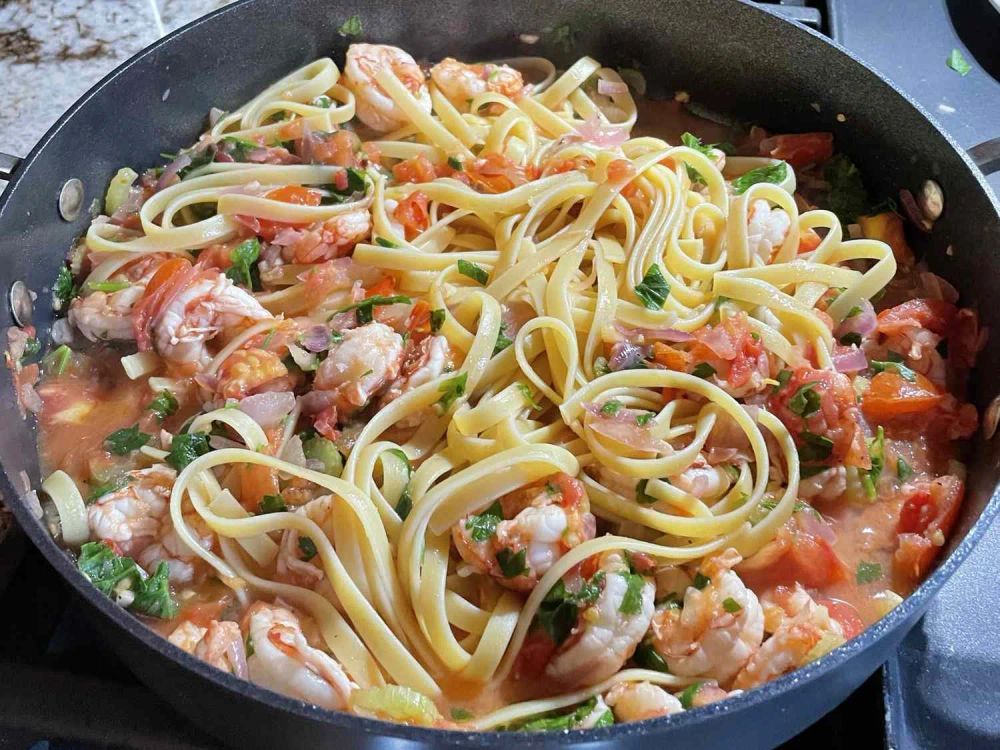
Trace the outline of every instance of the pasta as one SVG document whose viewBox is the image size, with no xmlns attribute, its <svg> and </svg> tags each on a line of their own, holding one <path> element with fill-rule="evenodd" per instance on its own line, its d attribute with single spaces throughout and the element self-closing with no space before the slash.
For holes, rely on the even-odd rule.
<svg viewBox="0 0 1000 750">
<path fill-rule="evenodd" d="M 65 544 L 80 546 L 80 568 L 101 587 L 114 560 L 128 572 L 102 589 L 156 625 L 173 643 L 234 674 L 320 706 L 451 728 L 585 728 L 681 711 L 757 685 L 838 646 L 874 618 L 875 604 L 914 585 L 934 555 L 924 556 L 916 574 L 868 587 L 848 586 L 847 561 L 879 567 L 942 540 L 961 495 L 960 471 L 911 450 L 908 436 L 947 426 L 946 453 L 976 418 L 943 388 L 944 361 L 913 348 L 914 326 L 941 338 L 960 314 L 950 301 L 932 300 L 893 329 L 869 303 L 896 279 L 899 250 L 874 237 L 848 237 L 834 212 L 804 205 L 794 163 L 768 155 L 733 156 L 686 133 L 681 143 L 630 135 L 641 108 L 618 72 L 586 56 L 564 71 L 537 57 L 473 66 L 448 58 L 426 72 L 401 49 L 360 44 L 351 47 L 343 70 L 326 57 L 291 73 L 233 112 L 219 113 L 196 145 L 134 182 L 89 229 L 71 263 L 83 296 L 66 298 L 70 322 L 91 342 L 124 341 L 120 402 L 104 393 L 111 435 L 74 385 L 96 376 L 85 351 L 48 354 L 40 396 L 52 408 L 43 413 L 43 450 L 55 472 L 42 487 L 57 505 Z M 846 552 L 862 510 L 880 502 L 904 520 L 918 494 L 932 509 L 933 523 L 900 528 L 881 564 L 856 562 Z M 83 463 L 53 433 L 59 423 L 97 438 L 106 460 Z M 101 342 L 93 356 L 107 363 L 112 352 Z"/>
</svg>

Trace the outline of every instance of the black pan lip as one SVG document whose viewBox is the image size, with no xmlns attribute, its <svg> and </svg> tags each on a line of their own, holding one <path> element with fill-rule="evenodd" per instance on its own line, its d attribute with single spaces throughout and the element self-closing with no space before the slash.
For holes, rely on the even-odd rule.
<svg viewBox="0 0 1000 750">
<path fill-rule="evenodd" d="M 650 737 L 707 721 L 713 718 L 751 710 L 835 670 L 909 621 L 914 621 L 925 610 L 935 592 L 948 580 L 1000 513 L 1000 482 L 995 486 L 990 499 L 959 545 L 913 593 L 891 612 L 855 638 L 808 665 L 757 688 L 718 703 L 666 717 L 596 729 L 543 733 L 445 730 L 406 725 L 324 709 L 260 687 L 216 669 L 176 647 L 96 590 L 78 570 L 67 552 L 59 547 L 30 510 L 4 471 L 1 485 L 7 498 L 19 498 L 9 504 L 25 532 L 46 558 L 87 602 L 120 629 L 223 690 L 248 697 L 298 717 L 375 736 L 426 743 L 433 746 L 492 747 L 512 740 L 529 745 L 567 745 L 582 742 L 611 742 L 634 737 Z M 240 0 L 182 26 L 138 52 L 91 87 L 52 126 L 29 153 L 0 197 L 0 227 L 8 200 L 46 145 L 70 122 L 77 111 L 127 69 L 191 29 L 253 4 L 256 0 Z M 938 134 L 960 157 L 993 206 L 996 221 L 1000 223 L 1000 203 L 979 169 L 964 150 L 919 103 L 865 61 L 832 40 L 798 23 L 795 31 L 831 47 L 893 91 L 930 124 Z M 788 20 L 767 9 L 742 0 L 732 1 L 787 24 Z"/>
</svg>

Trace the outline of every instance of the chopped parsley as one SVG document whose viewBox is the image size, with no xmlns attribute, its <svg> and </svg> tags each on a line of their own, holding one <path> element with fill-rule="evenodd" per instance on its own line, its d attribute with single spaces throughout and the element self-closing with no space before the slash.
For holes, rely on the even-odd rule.
<svg viewBox="0 0 1000 750">
<path fill-rule="evenodd" d="M 501 322 L 492 356 L 495 356 L 513 344 L 513 340 L 506 336 L 506 332 L 507 326 L 506 322 Z"/>
<path fill-rule="evenodd" d="M 517 382 L 515 385 L 528 405 L 534 410 L 539 410 L 542 408 L 540 404 L 536 402 L 528 385 L 522 382 Z"/>
<path fill-rule="evenodd" d="M 70 270 L 67 266 L 61 266 L 59 270 L 52 289 L 54 301 L 58 303 L 56 309 L 62 309 L 68 306 L 71 301 L 79 294 L 79 289 L 74 283 L 72 274 Z"/>
<path fill-rule="evenodd" d="M 862 337 L 860 333 L 856 332 L 850 332 L 843 335 L 840 339 L 840 343 L 845 346 L 855 345 L 860 347 L 862 343 Z"/>
<path fill-rule="evenodd" d="M 484 542 L 493 536 L 499 523 L 503 520 L 503 511 L 499 501 L 494 501 L 494 503 L 481 513 L 469 516 L 465 523 L 466 530 L 470 532 L 470 537 L 477 542 Z"/>
<path fill-rule="evenodd" d="M 900 456 L 897 460 L 897 474 L 901 482 L 902 481 L 906 481 L 914 473 L 912 468 L 908 462 Z"/>
<path fill-rule="evenodd" d="M 973 69 L 959 49 L 953 48 L 946 61 L 947 66 L 964 77 Z"/>
<path fill-rule="evenodd" d="M 126 455 L 145 446 L 152 438 L 152 436 L 139 430 L 137 423 L 131 427 L 117 430 L 106 437 L 104 442 L 109 452 L 115 455 Z"/>
<path fill-rule="evenodd" d="M 287 505 L 280 494 L 269 494 L 264 495 L 258 506 L 258 513 L 262 514 L 266 514 L 278 512 L 282 512 L 287 510 Z"/>
<path fill-rule="evenodd" d="M 47 373 L 57 375 L 62 375 L 65 371 L 71 360 L 73 352 L 67 345 L 63 344 L 44 357 L 41 364 Z"/>
<path fill-rule="evenodd" d="M 703 683 L 695 683 L 685 688 L 686 689 L 676 696 L 684 709 L 687 710 L 691 709 L 693 705 L 693 701 L 698 691 Z"/>
<path fill-rule="evenodd" d="M 457 261 L 458 272 L 484 286 L 488 283 L 489 275 L 486 270 L 474 263 L 461 259 Z"/>
<path fill-rule="evenodd" d="M 705 587 L 711 583 L 711 578 L 702 574 L 699 570 L 696 574 L 692 583 L 693 587 L 699 590 L 703 590 Z"/>
<path fill-rule="evenodd" d="M 445 309 L 434 309 L 430 311 L 430 326 L 431 332 L 435 334 L 439 332 L 445 321 L 446 317 L 446 313 Z"/>
<path fill-rule="evenodd" d="M 522 725 L 514 728 L 530 731 L 557 731 L 573 729 L 583 724 L 594 712 L 597 708 L 597 696 L 593 696 L 569 714 L 559 715 L 547 715 L 527 721 Z M 589 726 L 596 728 L 610 726 L 615 723 L 612 711 L 609 707 Z"/>
<path fill-rule="evenodd" d="M 463 163 L 461 159 L 456 156 L 449 156 L 447 159 L 447 165 L 454 170 L 459 171 L 463 171 Z"/>
<path fill-rule="evenodd" d="M 164 619 L 170 619 L 177 615 L 178 607 L 171 596 L 169 582 L 169 568 L 166 561 L 161 561 L 158 565 L 154 575 L 144 580 L 135 593 L 135 597 L 129 608 L 149 616 Z"/>
<path fill-rule="evenodd" d="M 128 482 L 128 475 L 123 475 L 110 481 L 92 486 L 90 493 L 86 500 L 88 504 L 96 501 L 105 495 L 118 490 L 125 486 Z"/>
<path fill-rule="evenodd" d="M 635 499 L 639 504 L 648 505 L 657 502 L 658 499 L 646 493 L 646 489 L 648 485 L 648 479 L 642 479 L 637 483 Z"/>
<path fill-rule="evenodd" d="M 681 141 L 683 145 L 697 151 L 702 154 L 711 159 L 712 155 L 711 153 L 712 149 L 717 147 L 716 144 L 702 144 L 701 140 L 690 132 L 686 132 L 681 135 Z M 700 183 L 704 184 L 704 180 L 701 174 L 695 169 L 689 165 L 686 165 L 689 178 L 693 183 Z"/>
<path fill-rule="evenodd" d="M 458 721 L 466 721 L 474 717 L 474 714 L 465 708 L 457 707 L 451 707 L 450 713 L 453 720 Z"/>
<path fill-rule="evenodd" d="M 35 337 L 31 337 L 25 342 L 24 351 L 19 362 L 25 363 L 40 352 L 41 347 L 41 343 L 39 339 Z"/>
<path fill-rule="evenodd" d="M 666 662 L 649 641 L 643 641 L 636 649 L 633 656 L 633 660 L 638 667 L 648 669 L 665 673 L 669 672 Z"/>
<path fill-rule="evenodd" d="M 236 162 L 247 162 L 250 152 L 263 147 L 261 145 L 253 141 L 235 136 L 225 136 L 219 142 L 224 148 L 223 150 L 232 157 Z"/>
<path fill-rule="evenodd" d="M 395 511 L 401 520 L 405 520 L 408 516 L 412 509 L 413 503 L 408 484 L 404 489 L 395 507 Z"/>
<path fill-rule="evenodd" d="M 641 282 L 634 289 L 636 295 L 642 302 L 645 307 L 652 310 L 661 310 L 670 292 L 670 286 L 663 275 L 658 265 L 654 263 L 647 270 Z"/>
<path fill-rule="evenodd" d="M 862 308 L 859 306 L 853 306 L 848 312 L 845 318 L 849 318 L 854 317 L 858 315 L 862 312 Z"/>
<path fill-rule="evenodd" d="M 645 412 L 638 414 L 635 418 L 635 422 L 637 426 L 643 427 L 647 426 L 654 416 L 653 412 Z"/>
<path fill-rule="evenodd" d="M 825 165 L 823 171 L 824 180 L 831 186 L 823 207 L 827 208 L 837 215 L 844 226 L 855 223 L 860 215 L 867 213 L 870 201 L 861 173 L 853 162 L 845 154 L 835 154 Z"/>
<path fill-rule="evenodd" d="M 449 410 L 456 400 L 465 394 L 465 390 L 467 381 L 467 373 L 463 373 L 445 381 L 438 387 L 438 391 L 443 394 L 437 402 L 443 411 Z"/>
<path fill-rule="evenodd" d="M 626 615 L 633 615 L 639 613 L 642 607 L 642 592 L 645 580 L 641 575 L 634 573 L 621 573 L 622 577 L 626 579 L 626 590 L 619 607 L 619 612 Z"/>
<path fill-rule="evenodd" d="M 497 551 L 496 557 L 505 578 L 514 578 L 529 572 L 526 563 L 526 555 L 527 549 L 523 548 L 519 551 L 515 553 L 508 548 L 503 548 Z"/>
<path fill-rule="evenodd" d="M 116 555 L 110 547 L 102 542 L 89 542 L 82 545 L 77 562 L 78 568 L 98 590 L 108 596 L 129 591 L 135 595 L 128 607 L 142 614 L 169 620 L 177 614 L 177 606 L 170 594 L 167 562 L 160 562 L 153 576 L 145 578 L 132 558 Z"/>
<path fill-rule="evenodd" d="M 707 362 L 703 362 L 694 367 L 691 374 L 697 377 L 704 379 L 716 374 L 715 368 Z"/>
<path fill-rule="evenodd" d="M 354 14 L 338 27 L 337 32 L 344 37 L 355 37 L 360 36 L 363 32 L 363 27 L 359 15 Z"/>
<path fill-rule="evenodd" d="M 728 597 L 721 603 L 725 611 L 732 614 L 742 611 L 743 607 L 736 600 L 731 597 Z"/>
<path fill-rule="evenodd" d="M 397 244 L 385 238 L 381 237 L 375 237 L 375 243 L 382 247 L 389 248 L 395 248 L 399 247 Z"/>
<path fill-rule="evenodd" d="M 913 383 L 917 381 L 916 372 L 901 362 L 891 361 L 880 361 L 874 360 L 870 362 L 870 368 L 874 373 L 889 372 L 894 372 L 908 382 Z"/>
<path fill-rule="evenodd" d="M 776 378 L 777 384 L 774 388 L 775 392 L 785 387 L 792 377 L 792 371 L 786 369 L 779 371 Z"/>
<path fill-rule="evenodd" d="M 623 404 L 619 400 L 612 399 L 603 404 L 600 409 L 600 414 L 603 416 L 613 416 L 619 412 L 623 408 Z"/>
<path fill-rule="evenodd" d="M 808 431 L 803 431 L 800 435 L 800 439 L 803 443 L 798 448 L 800 460 L 807 462 L 823 461 L 829 457 L 832 451 L 833 445 L 833 441 L 827 437 L 814 434 Z"/>
<path fill-rule="evenodd" d="M 742 194 L 753 185 L 760 183 L 766 183 L 779 184 L 786 179 L 788 172 L 787 164 L 783 161 L 750 170 L 734 180 L 732 184 L 737 195 Z"/>
<path fill-rule="evenodd" d="M 604 572 L 598 572 L 575 593 L 567 590 L 562 579 L 558 580 L 546 595 L 538 609 L 537 618 L 538 624 L 557 645 L 562 643 L 569 635 L 577 621 L 579 607 L 592 605 L 599 597 L 605 576 Z"/>
<path fill-rule="evenodd" d="M 377 306 L 385 306 L 399 303 L 408 304 L 412 301 L 410 297 L 403 295 L 394 295 L 390 296 L 378 295 L 374 295 L 366 299 L 337 310 L 334 315 L 355 310 L 356 318 L 358 325 L 364 325 L 373 321 L 374 317 L 374 308 Z"/>
<path fill-rule="evenodd" d="M 166 460 L 175 470 L 180 471 L 200 456 L 210 451 L 207 434 L 201 432 L 180 434 L 174 437 Z"/>
<path fill-rule="evenodd" d="M 260 287 L 256 264 L 259 258 L 260 250 L 260 244 L 257 238 L 252 238 L 240 243 L 230 253 L 231 266 L 226 271 L 226 276 L 237 284 L 241 284 L 251 291 Z"/>
<path fill-rule="evenodd" d="M 820 410 L 820 396 L 815 389 L 818 384 L 817 382 L 813 382 L 804 384 L 798 388 L 789 401 L 789 409 L 794 413 L 804 418 L 816 413 Z"/>
<path fill-rule="evenodd" d="M 318 553 L 317 547 L 310 537 L 300 536 L 298 540 L 298 548 L 299 548 L 302 560 L 307 561 L 313 559 Z"/>
<path fill-rule="evenodd" d="M 321 199 L 321 205 L 335 205 L 343 203 L 353 198 L 356 194 L 365 192 L 367 185 L 366 173 L 360 169 L 352 167 L 347 167 L 344 172 L 345 185 L 339 188 L 336 184 L 329 184 L 324 186 L 327 192 Z"/>
<path fill-rule="evenodd" d="M 169 390 L 161 390 L 150 403 L 147 408 L 161 421 L 175 413 L 179 406 L 177 399 Z"/>
<path fill-rule="evenodd" d="M 882 578 L 882 569 L 881 564 L 861 561 L 858 565 L 856 571 L 856 582 L 859 584 L 869 584 Z"/>
<path fill-rule="evenodd" d="M 326 95 L 321 95 L 313 99 L 311 103 L 312 106 L 321 108 L 328 109 L 332 106 L 332 101 L 330 97 Z"/>
</svg>

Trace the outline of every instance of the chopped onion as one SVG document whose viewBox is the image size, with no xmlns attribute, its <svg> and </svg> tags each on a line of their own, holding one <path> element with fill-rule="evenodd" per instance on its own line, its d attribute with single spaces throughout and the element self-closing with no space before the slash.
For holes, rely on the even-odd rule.
<svg viewBox="0 0 1000 750">
<path fill-rule="evenodd" d="M 597 87 L 598 93 L 602 95 L 611 95 L 624 94 L 628 92 L 628 85 L 623 81 L 610 81 L 599 77 Z"/>
<path fill-rule="evenodd" d="M 860 312 L 852 316 L 844 318 L 837 328 L 835 334 L 838 339 L 850 333 L 856 333 L 864 337 L 871 335 L 876 330 L 877 324 L 877 318 L 873 307 L 869 300 L 863 298 L 859 303 Z"/>
<path fill-rule="evenodd" d="M 72 343 L 75 337 L 74 331 L 67 318 L 60 318 L 53 323 L 50 332 L 52 342 L 57 345 L 68 344 Z"/>
<path fill-rule="evenodd" d="M 330 348 L 332 341 L 329 330 L 326 326 L 320 325 L 309 327 L 302 335 L 301 342 L 304 348 L 310 352 L 317 353 L 325 351 Z"/>
<path fill-rule="evenodd" d="M 354 709 L 387 717 L 395 720 L 429 726 L 442 718 L 433 702 L 428 698 L 414 689 L 400 685 L 386 685 L 354 690 L 351 695 L 351 707 Z"/>
<path fill-rule="evenodd" d="M 671 328 L 660 328 L 656 329 L 648 328 L 631 328 L 615 321 L 614 326 L 617 331 L 628 338 L 640 337 L 645 341 L 663 341 L 673 343 L 683 343 L 691 341 L 695 338 L 691 333 Z"/>
<path fill-rule="evenodd" d="M 316 354 L 305 350 L 293 343 L 288 343 L 287 345 L 290 355 L 297 366 L 303 371 L 308 372 L 316 370 L 318 365 L 318 359 Z"/>
<path fill-rule="evenodd" d="M 268 447 L 269 441 L 260 424 L 249 415 L 237 408 L 220 408 L 198 416 L 188 426 L 188 433 L 204 432 L 209 433 L 214 422 L 220 422 L 229 426 L 238 434 L 248 449 L 253 451 L 264 450 Z"/>
<path fill-rule="evenodd" d="M 337 394 L 332 391 L 314 390 L 299 397 L 299 404 L 303 413 L 309 415 L 316 414 L 335 404 L 337 399 Z"/>
<path fill-rule="evenodd" d="M 291 246 L 300 240 L 306 234 L 303 230 L 292 227 L 286 227 L 279 231 L 271 242 L 271 244 L 281 246 Z"/>
<path fill-rule="evenodd" d="M 281 424 L 282 420 L 290 413 L 295 404 L 295 395 L 290 392 L 269 392 L 249 396 L 239 401 L 238 406 L 239 410 L 251 418 L 265 429 L 273 428 Z"/>
<path fill-rule="evenodd" d="M 189 166 L 192 162 L 190 154 L 181 154 L 174 159 L 171 163 L 166 166 L 157 181 L 155 187 L 156 191 L 161 190 L 180 181 L 179 171 Z"/>
<path fill-rule="evenodd" d="M 142 377 L 149 375 L 159 369 L 161 362 L 160 358 L 155 352 L 149 351 L 144 352 L 140 352 L 122 357 L 120 361 L 128 377 L 132 380 L 136 380 Z"/>
<path fill-rule="evenodd" d="M 617 147 L 625 143 L 629 138 L 629 128 L 624 125 L 613 125 L 605 123 L 595 114 L 588 118 L 575 129 L 580 140 L 588 142 L 600 147 Z"/>
<path fill-rule="evenodd" d="M 293 435 L 286 443 L 281 453 L 280 458 L 290 463 L 303 467 L 307 467 L 307 459 L 304 452 L 302 440 L 299 435 Z"/>
<path fill-rule="evenodd" d="M 609 357 L 608 366 L 613 371 L 617 371 L 634 368 L 644 360 L 649 354 L 649 347 L 645 346 L 638 346 L 629 342 L 621 341 L 614 344 L 611 349 L 611 356 Z"/>
<path fill-rule="evenodd" d="M 70 546 L 78 546 L 89 540 L 89 530 L 85 505 L 79 489 L 69 475 L 60 469 L 50 475 L 42 484 L 42 488 L 52 500 L 58 512 L 62 536 L 64 543 Z"/>
<path fill-rule="evenodd" d="M 867 369 L 868 362 L 864 353 L 860 348 L 852 347 L 844 349 L 833 355 L 832 359 L 834 367 L 838 372 L 847 373 L 858 372 Z"/>
<path fill-rule="evenodd" d="M 214 106 L 210 108 L 208 117 L 210 126 L 213 126 L 226 114 L 224 110 Z"/>
</svg>

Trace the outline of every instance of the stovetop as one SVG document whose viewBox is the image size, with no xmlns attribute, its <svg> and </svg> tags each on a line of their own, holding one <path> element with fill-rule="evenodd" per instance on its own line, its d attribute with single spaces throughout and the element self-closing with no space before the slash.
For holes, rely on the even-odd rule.
<svg viewBox="0 0 1000 750">
<path fill-rule="evenodd" d="M 68 588 L 34 549 L 17 534 L 0 545 L 0 750 L 88 750 L 99 747 L 185 750 L 220 746 L 144 688 L 97 637 Z M 874 675 L 847 701 L 784 747 L 835 750 L 886 746 L 895 750 L 956 746 L 968 750 L 1000 747 L 1000 701 L 996 690 L 1000 673 L 1000 629 L 995 626 L 995 561 L 1000 559 L 999 527 L 988 536 L 939 595 L 928 614 L 881 673 Z M 780 12 L 829 35 L 887 75 L 935 116 L 965 149 L 1000 135 L 1000 15 L 987 0 L 782 0 Z M 99 75 L 119 62 L 109 51 L 104 70 L 90 70 L 111 47 L 99 47 L 91 58 L 63 40 L 51 61 L 46 56 L 46 43 L 29 44 L 41 23 L 49 23 L 58 38 L 68 5 L 84 39 L 91 27 L 109 35 L 121 23 L 118 14 L 153 12 L 153 19 L 134 20 L 118 49 L 130 55 L 159 35 L 225 0 L 122 0 L 116 5 L 100 0 L 54 0 L 44 11 L 24 0 L 0 0 L 0 77 L 5 86 L 23 87 L 32 140 Z M 71 92 L 61 91 L 58 100 L 40 104 L 27 93 L 36 77 L 53 77 L 46 66 L 60 56 L 60 68 L 87 60 L 90 67 Z M 0 148 L 28 147 L 15 90 L 14 105 L 0 114 Z M 974 68 L 963 78 L 944 64 L 953 48 L 959 48 Z M 95 23 L 90 14 L 105 13 L 107 23 Z M 1000 193 L 1000 174 L 989 180 Z"/>
</svg>

